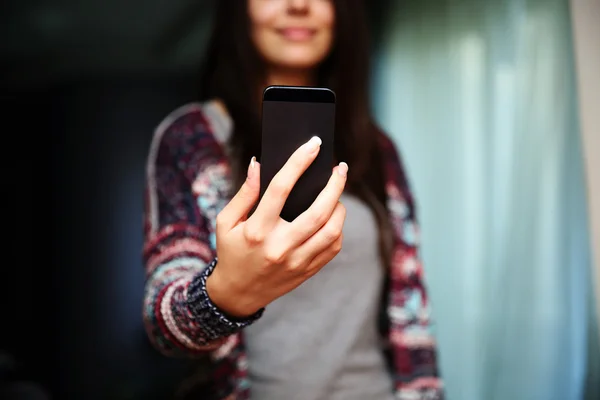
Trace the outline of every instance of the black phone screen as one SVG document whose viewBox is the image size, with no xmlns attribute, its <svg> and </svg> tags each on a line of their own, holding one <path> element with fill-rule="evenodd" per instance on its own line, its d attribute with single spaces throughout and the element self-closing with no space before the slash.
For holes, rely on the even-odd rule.
<svg viewBox="0 0 600 400">
<path fill-rule="evenodd" d="M 308 208 L 326 185 L 331 175 L 334 164 L 335 95 L 331 90 L 322 88 L 290 87 L 268 87 L 263 94 L 262 127 L 261 174 L 261 198 L 272 179 L 296 150 L 314 136 L 319 136 L 322 141 L 321 149 L 317 157 L 296 183 L 290 194 L 280 215 L 285 221 L 291 221 Z"/>
</svg>

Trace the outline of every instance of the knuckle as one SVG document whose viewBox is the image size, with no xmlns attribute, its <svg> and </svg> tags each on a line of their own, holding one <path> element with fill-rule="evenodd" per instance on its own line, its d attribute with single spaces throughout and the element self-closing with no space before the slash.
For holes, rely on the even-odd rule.
<svg viewBox="0 0 600 400">
<path fill-rule="evenodd" d="M 303 263 L 299 260 L 290 260 L 289 262 L 288 260 L 287 266 L 288 270 L 293 271 L 299 271 L 303 269 Z"/>
<path fill-rule="evenodd" d="M 263 243 L 265 239 L 265 235 L 263 230 L 255 226 L 246 225 L 245 229 L 244 230 L 244 235 L 246 239 L 249 243 L 253 245 L 257 245 Z"/>
<path fill-rule="evenodd" d="M 324 235 L 325 233 L 326 239 L 330 242 L 334 242 L 338 240 L 341 237 L 342 233 L 342 227 L 336 224 L 331 224 L 325 228 Z"/>
<path fill-rule="evenodd" d="M 340 238 L 333 243 L 332 247 L 332 251 L 336 254 L 337 254 L 342 250 L 343 244 L 343 235 L 340 235 Z"/>
<path fill-rule="evenodd" d="M 306 157 L 304 151 L 300 149 L 298 149 L 295 154 L 293 154 L 290 160 L 290 163 L 293 168 L 297 170 L 300 169 L 304 168 L 307 163 L 308 161 L 309 163 L 309 158 Z"/>
<path fill-rule="evenodd" d="M 320 271 L 322 267 L 321 265 L 315 265 L 310 268 L 308 268 L 302 271 L 302 273 L 303 279 L 307 280 L 309 279 Z"/>
<path fill-rule="evenodd" d="M 253 188 L 251 187 L 250 186 L 247 181 L 240 187 L 239 192 L 242 197 L 248 197 L 252 195 L 253 193 Z"/>
<path fill-rule="evenodd" d="M 278 249 L 268 249 L 265 253 L 265 258 L 269 264 L 281 264 L 284 262 L 285 258 L 285 253 Z"/>
<path fill-rule="evenodd" d="M 316 211 L 310 216 L 311 223 L 317 226 L 321 226 L 325 224 L 327 221 L 327 216 L 324 212 L 320 211 Z"/>
<path fill-rule="evenodd" d="M 277 179 L 272 182 L 271 186 L 271 190 L 273 194 L 277 197 L 287 197 L 291 191 L 291 186 L 288 184 L 284 183 L 281 179 Z"/>
</svg>

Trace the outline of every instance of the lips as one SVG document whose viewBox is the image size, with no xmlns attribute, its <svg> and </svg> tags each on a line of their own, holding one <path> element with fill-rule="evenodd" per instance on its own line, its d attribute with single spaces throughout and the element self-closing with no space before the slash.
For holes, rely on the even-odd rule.
<svg viewBox="0 0 600 400">
<path fill-rule="evenodd" d="M 308 28 L 291 27 L 289 28 L 278 29 L 278 33 L 288 40 L 293 41 L 304 41 L 309 40 L 313 37 L 316 32 L 316 30 Z"/>
</svg>

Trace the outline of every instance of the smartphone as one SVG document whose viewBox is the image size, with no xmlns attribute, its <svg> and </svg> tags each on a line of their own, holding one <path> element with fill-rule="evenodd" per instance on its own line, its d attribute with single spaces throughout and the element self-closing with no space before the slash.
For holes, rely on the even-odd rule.
<svg viewBox="0 0 600 400">
<path fill-rule="evenodd" d="M 261 162 L 260 193 L 261 198 L 273 178 L 296 150 L 314 136 L 319 136 L 322 142 L 318 156 L 298 180 L 288 197 L 279 217 L 290 222 L 310 206 L 328 182 L 334 166 L 334 141 L 336 96 L 334 92 L 328 88 L 287 86 L 269 86 L 263 91 L 262 108 L 262 138 L 260 164 Z"/>
</svg>

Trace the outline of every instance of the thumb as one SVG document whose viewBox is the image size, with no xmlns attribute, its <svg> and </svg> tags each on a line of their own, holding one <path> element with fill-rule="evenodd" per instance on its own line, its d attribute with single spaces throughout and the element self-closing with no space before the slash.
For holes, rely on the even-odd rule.
<svg viewBox="0 0 600 400">
<path fill-rule="evenodd" d="M 260 190 L 260 165 L 253 156 L 248 168 L 247 177 L 240 189 L 227 205 L 223 209 L 217 218 L 217 223 L 218 229 L 222 229 L 228 231 L 234 228 L 240 221 L 244 220 L 257 201 Z"/>
</svg>

